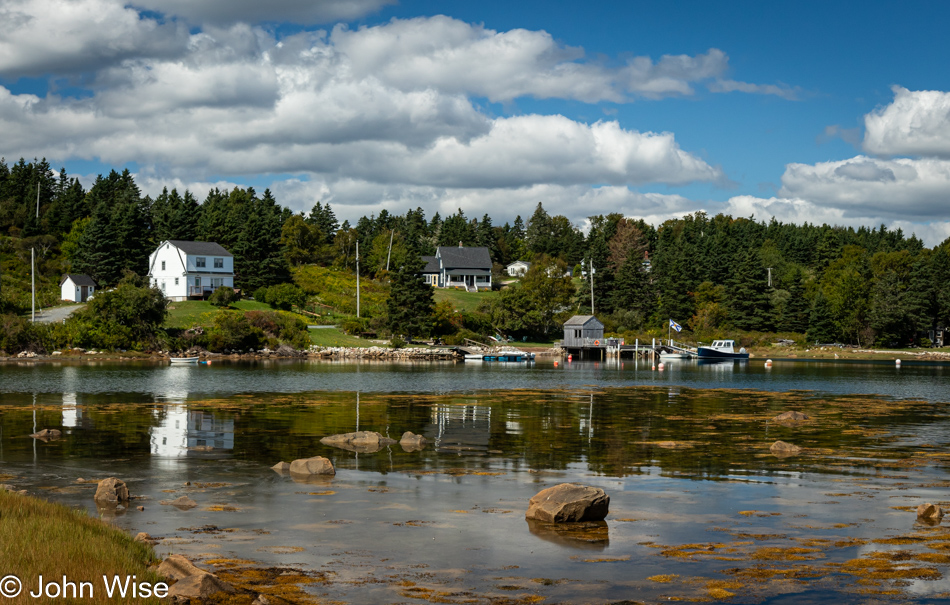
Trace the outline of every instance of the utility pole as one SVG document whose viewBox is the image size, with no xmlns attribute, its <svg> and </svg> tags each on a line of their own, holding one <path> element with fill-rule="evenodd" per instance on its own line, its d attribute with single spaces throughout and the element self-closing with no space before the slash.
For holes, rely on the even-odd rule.
<svg viewBox="0 0 950 605">
<path fill-rule="evenodd" d="M 360 318 L 360 295 L 359 272 L 359 243 L 357 239 L 356 244 L 356 273 L 357 295 L 357 318 Z"/>
<path fill-rule="evenodd" d="M 591 314 L 593 315 L 595 314 L 594 307 L 594 276 L 595 270 L 591 259 L 590 266 L 590 275 L 591 297 Z"/>
<path fill-rule="evenodd" d="M 389 245 L 389 248 L 387 256 L 387 260 L 386 271 L 389 272 L 391 253 L 394 233 L 394 230 L 391 230 L 391 237 Z"/>
<path fill-rule="evenodd" d="M 36 305 L 35 286 L 35 248 L 31 246 L 31 299 L 32 303 L 31 322 L 35 323 L 35 309 Z M 39 221 L 40 184 L 41 183 L 37 179 L 37 191 L 36 214 L 37 228 Z"/>
</svg>

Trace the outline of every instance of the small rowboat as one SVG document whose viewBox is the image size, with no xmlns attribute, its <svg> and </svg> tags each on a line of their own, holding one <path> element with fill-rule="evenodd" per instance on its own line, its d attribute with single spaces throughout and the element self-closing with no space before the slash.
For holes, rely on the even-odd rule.
<svg viewBox="0 0 950 605">
<path fill-rule="evenodd" d="M 180 364 L 195 364 L 199 362 L 199 357 L 195 356 L 193 357 L 174 357 L 170 358 L 170 363 L 175 365 Z"/>
</svg>

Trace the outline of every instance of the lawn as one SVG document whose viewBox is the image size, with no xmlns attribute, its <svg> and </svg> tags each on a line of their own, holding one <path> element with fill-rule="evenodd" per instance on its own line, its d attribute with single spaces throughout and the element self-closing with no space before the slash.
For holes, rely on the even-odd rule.
<svg viewBox="0 0 950 605">
<path fill-rule="evenodd" d="M 478 306 L 484 301 L 489 300 L 498 296 L 497 292 L 490 291 L 468 292 L 463 290 L 447 289 L 436 289 L 434 292 L 434 298 L 437 303 L 446 300 L 450 301 L 457 310 L 470 312 L 477 310 Z"/>
<path fill-rule="evenodd" d="M 195 324 L 209 324 L 210 320 L 203 316 L 214 313 L 219 309 L 206 301 L 180 301 L 170 303 L 168 315 L 165 323 L 165 327 L 176 328 L 188 328 Z M 260 310 L 272 310 L 268 304 L 247 300 L 243 300 L 233 304 L 232 308 L 243 311 Z M 302 315 L 295 315 L 306 323 L 313 323 L 312 320 Z"/>
<path fill-rule="evenodd" d="M 309 330 L 310 339 L 314 345 L 328 347 L 370 347 L 376 344 L 368 340 L 346 334 L 338 328 L 322 328 Z"/>
</svg>

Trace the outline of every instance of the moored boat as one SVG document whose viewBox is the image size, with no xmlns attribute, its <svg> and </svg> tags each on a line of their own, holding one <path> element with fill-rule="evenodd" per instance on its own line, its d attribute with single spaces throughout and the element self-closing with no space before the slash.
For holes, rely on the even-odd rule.
<svg viewBox="0 0 950 605">
<path fill-rule="evenodd" d="M 174 357 L 170 358 L 170 363 L 175 364 L 195 364 L 199 362 L 199 357 L 196 356 L 192 357 Z"/>
<path fill-rule="evenodd" d="M 737 353 L 735 350 L 735 344 L 734 340 L 716 340 L 709 346 L 700 346 L 697 350 L 697 357 L 701 360 L 747 360 L 750 356 L 743 347 Z"/>
</svg>

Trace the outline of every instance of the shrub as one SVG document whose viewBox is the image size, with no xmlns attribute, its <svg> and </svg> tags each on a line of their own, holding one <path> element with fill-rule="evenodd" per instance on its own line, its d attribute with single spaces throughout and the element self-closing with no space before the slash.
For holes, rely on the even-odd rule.
<svg viewBox="0 0 950 605">
<path fill-rule="evenodd" d="M 268 287 L 261 287 L 254 291 L 253 297 L 256 302 L 267 303 Z"/>
<path fill-rule="evenodd" d="M 267 293 L 267 304 L 274 308 L 289 311 L 295 305 L 302 308 L 306 302 L 306 295 L 301 288 L 293 284 L 285 283 L 269 287 Z"/>
<path fill-rule="evenodd" d="M 264 332 L 259 327 L 253 326 L 244 313 L 222 310 L 215 315 L 212 321 L 213 325 L 207 334 L 209 350 L 219 352 L 226 350 L 245 350 L 250 348 L 259 349 L 265 340 Z"/>
<path fill-rule="evenodd" d="M 235 292 L 233 288 L 222 286 L 214 291 L 209 298 L 210 305 L 211 304 L 218 307 L 228 307 L 233 303 L 238 301 L 239 297 Z"/>
<path fill-rule="evenodd" d="M 399 349 L 404 347 L 407 345 L 406 341 L 399 337 L 393 337 L 390 341 L 391 348 L 395 349 Z"/>
</svg>

